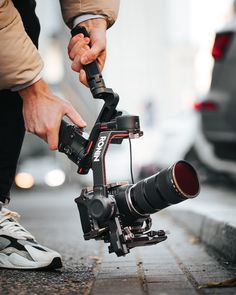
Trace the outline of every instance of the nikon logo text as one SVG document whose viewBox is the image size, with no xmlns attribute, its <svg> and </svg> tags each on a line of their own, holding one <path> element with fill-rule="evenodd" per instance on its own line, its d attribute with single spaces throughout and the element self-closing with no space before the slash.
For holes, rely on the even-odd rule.
<svg viewBox="0 0 236 295">
<path fill-rule="evenodd" d="M 107 137 L 106 136 L 102 136 L 99 140 L 99 141 L 95 150 L 94 155 L 93 161 L 96 162 L 100 161 L 100 159 L 101 151 Z"/>
</svg>

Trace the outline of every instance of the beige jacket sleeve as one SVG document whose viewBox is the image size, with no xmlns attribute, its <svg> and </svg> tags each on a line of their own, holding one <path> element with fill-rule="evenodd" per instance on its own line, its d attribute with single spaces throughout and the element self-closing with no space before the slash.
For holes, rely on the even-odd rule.
<svg viewBox="0 0 236 295">
<path fill-rule="evenodd" d="M 114 23 L 117 17 L 118 12 L 119 8 L 119 0 L 65 0 L 60 0 L 62 12 L 63 17 L 66 24 L 71 28 L 72 28 L 74 18 L 85 14 L 94 14 L 103 15 L 106 19 L 107 20 L 108 28 Z"/>
<path fill-rule="evenodd" d="M 19 14 L 10 0 L 0 0 L 0 89 L 9 89 L 17 90 L 17 86 L 26 84 L 26 83 L 30 85 L 30 81 L 34 81 L 41 71 L 43 67 L 43 63 L 39 54 L 36 48 L 28 36 L 25 31 Z"/>
</svg>

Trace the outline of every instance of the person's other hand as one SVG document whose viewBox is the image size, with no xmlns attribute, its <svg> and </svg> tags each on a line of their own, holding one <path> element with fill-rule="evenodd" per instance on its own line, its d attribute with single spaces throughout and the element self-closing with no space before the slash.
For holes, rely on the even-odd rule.
<svg viewBox="0 0 236 295">
<path fill-rule="evenodd" d="M 90 35 L 90 38 L 83 36 L 83 34 L 79 34 L 73 37 L 70 41 L 68 47 L 68 54 L 72 62 L 71 68 L 75 71 L 80 73 L 80 82 L 87 86 L 86 75 L 84 70 L 82 69 L 83 65 L 88 64 L 97 59 L 100 70 L 102 71 L 105 63 L 106 55 L 106 32 L 107 24 L 105 19 L 97 18 L 99 19 L 93 19 L 82 22 L 79 26 L 84 26 Z"/>
<path fill-rule="evenodd" d="M 82 128 L 86 127 L 86 123 L 82 119 L 81 117 L 69 102 L 61 99 L 53 94 L 46 83 L 42 80 L 40 80 L 25 89 L 18 91 L 23 100 L 23 112 L 25 127 L 28 132 L 35 134 L 47 142 L 51 150 L 55 150 L 58 148 L 59 138 L 59 131 L 61 123 L 63 116 L 66 116 L 71 119 L 72 122 Z"/>
</svg>

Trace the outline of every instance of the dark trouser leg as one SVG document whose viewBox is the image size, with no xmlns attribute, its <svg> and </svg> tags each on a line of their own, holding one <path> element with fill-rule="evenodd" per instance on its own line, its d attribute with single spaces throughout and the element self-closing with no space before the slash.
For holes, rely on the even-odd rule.
<svg viewBox="0 0 236 295">
<path fill-rule="evenodd" d="M 24 136 L 25 131 L 24 128 L 24 123 L 22 113 L 22 101 L 18 93 L 11 92 L 10 90 L 2 90 L 0 93 L 0 201 L 5 202 L 9 197 L 10 190 L 15 176 L 16 167 Z M 26 31 L 33 43 L 37 46 L 40 29 L 39 21 L 35 13 L 35 0 L 13 0 L 14 5 L 18 10 L 20 14 Z"/>
<path fill-rule="evenodd" d="M 24 123 L 22 113 L 22 101 L 18 93 L 15 93 L 8 90 L 0 91 L 0 201 L 4 202 L 9 196 L 10 189 L 14 180 L 17 162 L 21 148 L 24 135 L 25 131 L 24 127 Z"/>
</svg>

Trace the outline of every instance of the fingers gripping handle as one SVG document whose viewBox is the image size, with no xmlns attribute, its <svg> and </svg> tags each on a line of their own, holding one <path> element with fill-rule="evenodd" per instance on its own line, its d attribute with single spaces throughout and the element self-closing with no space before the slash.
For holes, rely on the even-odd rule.
<svg viewBox="0 0 236 295">
<path fill-rule="evenodd" d="M 97 61 L 95 61 L 91 63 L 83 66 L 84 70 L 85 70 L 88 83 L 91 91 L 94 98 L 100 98 L 101 95 L 104 91 L 106 87 L 101 73 L 99 69 Z M 85 37 L 89 37 L 89 33 L 87 31 L 85 27 L 79 26 L 74 27 L 71 32 L 72 37 L 73 37 L 78 34 L 82 33 Z"/>
</svg>

